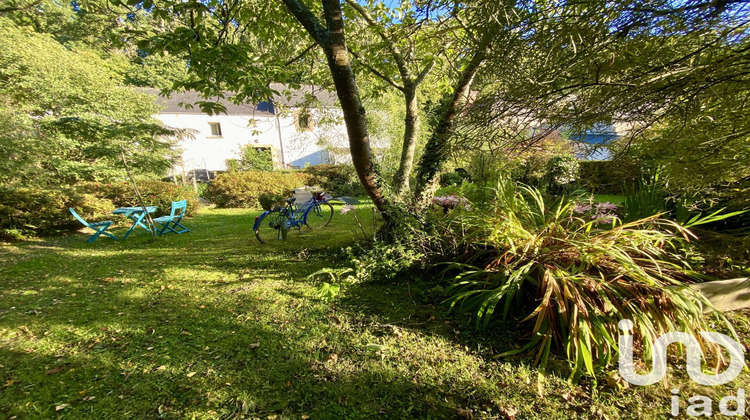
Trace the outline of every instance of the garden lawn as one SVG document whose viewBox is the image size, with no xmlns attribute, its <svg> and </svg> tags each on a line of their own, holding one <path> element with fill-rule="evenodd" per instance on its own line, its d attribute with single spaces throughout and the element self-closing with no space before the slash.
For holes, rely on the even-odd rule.
<svg viewBox="0 0 750 420">
<path fill-rule="evenodd" d="M 504 360 L 493 355 L 519 344 L 516 324 L 494 324 L 488 334 L 475 333 L 466 318 L 448 314 L 433 286 L 408 277 L 394 285 L 373 283 L 350 286 L 339 299 L 327 304 L 316 297 L 317 285 L 305 277 L 320 268 L 340 266 L 346 259 L 342 248 L 353 244 L 356 226 L 351 213 L 342 216 L 337 210 L 331 227 L 300 235 L 293 231 L 287 241 L 262 246 L 253 236 L 250 228 L 258 211 L 206 209 L 184 222 L 193 232 L 181 235 L 166 235 L 153 242 L 144 230 L 137 231 L 124 243 L 102 238 L 89 246 L 83 233 L 1 246 L 0 255 L 0 418 L 250 418 L 275 419 L 446 418 L 659 418 L 668 417 L 670 390 L 662 386 L 621 390 L 604 382 L 573 385 L 549 374 L 540 382 L 526 360 Z M 732 385 L 707 389 L 689 384 L 681 367 L 675 375 L 684 400 L 697 393 L 719 397 L 750 381 L 746 373 Z M 370 208 L 359 206 L 361 220 L 371 221 Z M 733 319 L 747 326 L 747 313 L 737 313 Z M 741 333 L 746 341 L 749 334 L 745 326 Z M 113 230 L 120 236 L 126 227 Z"/>
</svg>

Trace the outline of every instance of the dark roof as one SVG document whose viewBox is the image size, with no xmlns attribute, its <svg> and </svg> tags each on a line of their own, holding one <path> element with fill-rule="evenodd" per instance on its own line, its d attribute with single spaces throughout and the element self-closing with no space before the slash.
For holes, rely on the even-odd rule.
<svg viewBox="0 0 750 420">
<path fill-rule="evenodd" d="M 250 104 L 236 104 L 224 99 L 215 98 L 206 99 L 199 92 L 191 91 L 173 93 L 168 97 L 160 96 L 159 89 L 143 89 L 143 91 L 156 97 L 157 105 L 163 107 L 162 113 L 202 114 L 200 108 L 196 103 L 204 101 L 218 102 L 226 108 L 226 115 L 250 115 L 260 117 L 275 116 L 275 103 L 289 107 L 299 106 L 306 101 L 308 95 L 313 95 L 318 101 L 316 105 L 324 107 L 333 107 L 337 105 L 337 98 L 335 93 L 313 85 L 302 85 L 300 89 L 289 89 L 286 85 L 274 83 L 269 86 L 280 94 L 273 97 L 271 101 L 264 101 L 256 105 Z M 194 106 L 192 108 L 186 107 L 186 103 Z M 228 92 L 227 96 L 232 96 Z"/>
<path fill-rule="evenodd" d="M 156 96 L 156 103 L 162 108 L 161 113 L 171 113 L 200 114 L 202 113 L 197 103 L 203 101 L 217 102 L 225 106 L 227 115 L 251 115 L 261 117 L 265 117 L 274 116 L 274 109 L 273 104 L 262 102 L 258 105 L 246 104 L 235 104 L 225 99 L 214 98 L 206 99 L 199 92 L 193 91 L 179 92 L 173 93 L 168 97 L 160 96 L 158 89 L 144 89 L 143 91 L 149 94 Z M 194 106 L 192 108 L 186 107 L 186 103 Z"/>
<path fill-rule="evenodd" d="M 318 105 L 325 107 L 334 107 L 338 106 L 338 99 L 335 92 L 330 91 L 318 86 L 310 85 L 301 85 L 299 89 L 289 89 L 286 85 L 278 83 L 271 83 L 270 88 L 280 93 L 273 98 L 273 102 L 289 107 L 293 107 L 298 106 L 305 101 L 307 95 L 312 95 L 319 101 Z"/>
</svg>

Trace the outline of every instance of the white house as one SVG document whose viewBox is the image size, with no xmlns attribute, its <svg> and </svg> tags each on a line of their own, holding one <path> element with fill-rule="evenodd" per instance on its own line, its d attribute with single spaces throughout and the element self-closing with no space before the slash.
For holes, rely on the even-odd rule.
<svg viewBox="0 0 750 420">
<path fill-rule="evenodd" d="M 175 172 L 197 170 L 227 170 L 226 160 L 238 158 L 240 147 L 247 145 L 263 150 L 271 150 L 276 168 L 298 168 L 325 163 L 340 163 L 348 160 L 348 141 L 335 94 L 310 85 L 297 90 L 288 90 L 282 85 L 271 85 L 273 89 L 281 93 L 265 103 L 236 105 L 223 99 L 217 101 L 226 107 L 226 113 L 211 115 L 202 112 L 196 104 L 206 100 L 196 92 L 173 93 L 169 98 L 158 96 L 158 90 L 148 90 L 157 97 L 157 103 L 163 108 L 156 117 L 169 127 L 186 129 L 189 134 L 179 140 L 178 145 L 181 155 L 181 161 L 176 163 Z"/>
</svg>

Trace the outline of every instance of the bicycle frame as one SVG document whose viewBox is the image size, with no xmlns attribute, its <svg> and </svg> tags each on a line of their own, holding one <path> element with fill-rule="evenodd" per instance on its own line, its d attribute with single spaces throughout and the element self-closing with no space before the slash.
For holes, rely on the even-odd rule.
<svg viewBox="0 0 750 420">
<path fill-rule="evenodd" d="M 278 208 L 266 211 L 256 218 L 253 227 L 254 232 L 258 230 L 260 221 L 268 214 L 278 211 L 285 215 L 288 219 L 289 225 L 284 229 L 295 228 L 299 230 L 300 228 L 307 223 L 307 217 L 310 211 L 315 208 L 315 205 L 321 203 L 326 203 L 327 199 L 318 200 L 317 197 L 323 197 L 323 193 L 313 193 L 311 198 L 300 205 L 293 202 L 291 203 L 288 202 L 286 206 L 282 208 Z"/>
</svg>

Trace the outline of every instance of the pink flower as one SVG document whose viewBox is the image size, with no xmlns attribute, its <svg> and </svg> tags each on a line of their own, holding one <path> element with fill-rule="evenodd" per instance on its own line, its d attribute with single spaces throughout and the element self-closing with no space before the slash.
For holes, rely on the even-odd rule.
<svg viewBox="0 0 750 420">
<path fill-rule="evenodd" d="M 574 213 L 575 212 L 579 214 L 583 214 L 591 210 L 591 206 L 587 204 L 588 205 L 582 205 L 578 204 L 574 209 Z"/>
<path fill-rule="evenodd" d="M 619 207 L 615 204 L 607 202 L 602 202 L 604 203 L 597 203 L 596 208 L 600 211 L 612 211 L 617 209 Z"/>
</svg>

